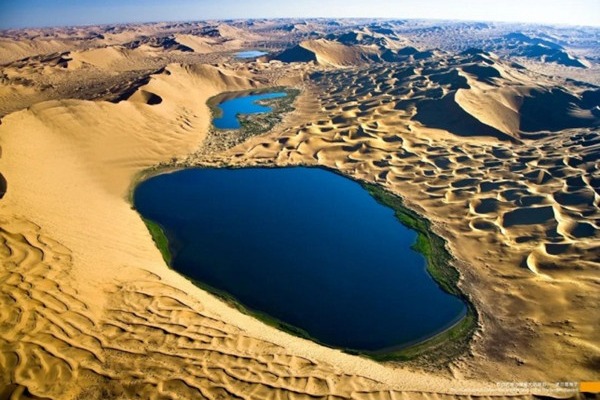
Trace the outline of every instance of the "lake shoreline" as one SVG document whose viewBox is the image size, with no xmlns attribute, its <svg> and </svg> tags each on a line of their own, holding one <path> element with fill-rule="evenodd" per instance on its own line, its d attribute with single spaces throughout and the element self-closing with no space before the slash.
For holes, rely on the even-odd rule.
<svg viewBox="0 0 600 400">
<path fill-rule="evenodd" d="M 361 356 L 382 362 L 400 362 L 420 365 L 420 359 L 426 357 L 429 366 L 433 360 L 439 359 L 438 365 L 443 365 L 466 352 L 473 335 L 479 325 L 477 311 L 467 295 L 457 287 L 459 276 L 457 271 L 449 262 L 453 259 L 445 246 L 445 241 L 429 230 L 429 220 L 403 205 L 401 198 L 372 183 L 352 178 L 334 169 L 322 166 L 306 165 L 285 166 L 269 165 L 255 166 L 225 165 L 217 168 L 233 170 L 252 168 L 284 169 L 297 167 L 321 169 L 335 174 L 359 184 L 378 202 L 392 209 L 400 223 L 416 231 L 418 236 L 413 248 L 425 258 L 427 272 L 436 284 L 443 290 L 460 298 L 466 306 L 465 312 L 441 329 L 414 340 L 410 343 L 374 351 L 358 350 L 329 345 L 317 339 L 304 330 L 263 312 L 248 307 L 231 294 L 176 271 L 180 275 L 201 289 L 209 292 L 239 311 L 275 328 L 300 338 L 306 339 L 325 347 L 340 350 L 348 354 Z M 137 186 L 152 177 L 190 169 L 216 168 L 213 166 L 179 165 L 155 169 L 141 175 L 132 187 L 131 196 Z M 425 240 L 435 251 L 425 252 L 416 245 L 421 240 Z M 444 280 L 438 272 L 440 268 L 449 271 L 454 281 Z M 433 254 L 443 254 L 441 267 Z M 398 215 L 409 215 L 416 223 L 409 220 Z M 173 268 L 167 263 L 168 268 Z"/>
</svg>

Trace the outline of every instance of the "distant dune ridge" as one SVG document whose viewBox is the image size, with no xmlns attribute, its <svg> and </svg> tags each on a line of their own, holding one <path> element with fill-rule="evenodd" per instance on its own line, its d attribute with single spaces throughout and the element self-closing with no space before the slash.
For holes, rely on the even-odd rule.
<svg viewBox="0 0 600 400">
<path fill-rule="evenodd" d="M 318 64 L 325 65 L 335 66 L 354 65 L 366 62 L 377 57 L 377 50 L 362 46 L 349 46 L 336 41 L 331 41 L 324 39 L 319 39 L 301 42 L 297 47 L 287 50 L 274 58 L 279 59 L 283 61 L 294 62 L 316 61 Z"/>
<path fill-rule="evenodd" d="M 458 68 L 452 66 L 427 76 L 428 80 L 436 84 L 446 85 L 452 92 L 444 94 L 443 90 L 418 103 L 415 119 L 427 126 L 441 128 L 460 135 L 471 136 L 484 135 L 506 140 L 519 137 L 519 132 L 556 131 L 571 128 L 599 126 L 600 121 L 594 113 L 595 104 L 583 102 L 582 98 L 560 89 L 537 88 L 531 85 L 529 76 L 519 76 L 517 71 L 506 73 L 510 66 L 502 64 L 495 55 L 482 51 L 472 50 L 464 53 L 466 63 Z M 321 39 L 303 42 L 276 55 L 273 59 L 288 62 L 313 62 L 326 66 L 364 65 L 374 61 L 410 62 L 415 63 L 420 59 L 433 59 L 437 54 L 430 52 L 421 52 L 411 46 L 393 50 L 378 46 L 368 47 L 360 44 L 363 37 L 354 31 L 334 40 Z M 594 97 L 598 89 L 585 92 L 583 96 Z M 416 73 L 412 78 L 422 78 Z"/>
<path fill-rule="evenodd" d="M 388 37 L 378 33 L 374 33 L 366 29 L 356 30 L 341 34 L 331 34 L 323 38 L 303 41 L 296 46 L 285 50 L 278 54 L 274 55 L 272 59 L 288 62 L 305 62 L 314 61 L 319 65 L 340 66 L 345 66 L 363 64 L 372 61 L 381 61 L 384 54 L 389 55 L 392 50 L 400 47 L 402 43 L 395 35 Z"/>
<path fill-rule="evenodd" d="M 588 61 L 574 56 L 568 53 L 563 46 L 550 40 L 544 38 L 532 37 L 519 32 L 514 32 L 508 34 L 502 38 L 507 42 L 503 43 L 501 42 L 497 44 L 498 48 L 503 46 L 513 48 L 513 54 L 520 55 L 530 58 L 538 59 L 544 62 L 553 62 L 566 66 L 582 68 L 589 68 L 590 65 Z"/>
<path fill-rule="evenodd" d="M 597 307 L 600 233 L 600 87 L 595 84 L 599 52 L 587 38 L 600 34 L 587 28 L 522 27 L 523 33 L 510 25 L 416 21 L 362 21 L 344 20 L 273 20 L 188 22 L 3 31 L 0 43 L 0 398 L 102 399 L 121 398 L 299 398 L 376 399 L 533 398 L 533 394 L 555 398 L 582 398 L 574 391 L 557 391 L 554 382 L 596 380 L 600 356 Z M 409 363 L 376 362 L 294 337 L 243 314 L 169 269 L 130 200 L 132 186 L 149 173 L 191 166 L 294 166 L 324 166 L 357 180 L 373 183 L 402 197 L 405 205 L 425 217 L 445 240 L 461 278 L 459 286 L 477 310 L 477 332 L 458 357 L 451 341 L 433 347 Z M 293 111 L 266 134 L 234 140 L 236 132 L 214 133 L 207 100 L 218 94 L 279 86 L 300 89 Z M 258 60 L 238 60 L 236 51 L 257 48 L 269 53 Z M 550 387 L 516 387 L 495 382 L 550 382 Z"/>
</svg>

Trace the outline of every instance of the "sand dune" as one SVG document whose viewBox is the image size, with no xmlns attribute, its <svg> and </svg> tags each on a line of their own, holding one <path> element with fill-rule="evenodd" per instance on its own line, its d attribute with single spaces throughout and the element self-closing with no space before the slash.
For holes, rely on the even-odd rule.
<svg viewBox="0 0 600 400">
<path fill-rule="evenodd" d="M 198 53 L 208 53 L 216 51 L 224 51 L 241 48 L 243 44 L 243 42 L 239 40 L 220 41 L 195 35 L 176 35 L 175 40 L 179 43 L 188 47 Z"/>
<path fill-rule="evenodd" d="M 90 65 L 100 68 L 112 71 L 127 70 L 138 68 L 143 69 L 145 65 L 144 61 L 148 56 L 143 48 L 131 50 L 120 46 L 107 47 L 88 50 L 77 52 L 71 52 L 69 55 L 72 60 L 69 64 L 70 67 L 75 68 L 81 67 L 84 63 Z"/>
<path fill-rule="evenodd" d="M 520 109 L 521 119 L 522 117 L 520 128 L 524 131 L 531 132 L 548 130 L 553 131 L 561 130 L 570 128 L 589 127 L 595 127 L 600 125 L 600 118 L 592 114 L 591 110 L 586 110 L 582 108 L 580 99 L 562 89 L 557 89 L 545 90 L 534 90 L 526 96 Z M 544 118 L 539 118 L 539 115 L 544 115 Z"/>
<path fill-rule="evenodd" d="M 502 116 L 499 116 L 486 108 L 479 120 L 475 115 L 479 112 L 471 107 L 466 107 L 471 113 L 467 112 L 457 100 L 459 92 L 449 94 L 440 99 L 432 100 L 425 100 L 419 103 L 417 112 L 413 119 L 420 122 L 425 126 L 442 129 L 461 136 L 488 136 L 503 140 L 509 140 L 513 137 L 497 129 L 493 125 L 495 121 L 491 124 L 485 123 L 491 120 L 495 120 L 496 118 L 489 118 L 490 113 L 499 119 L 503 122 Z M 439 117 L 445 113 L 445 118 Z M 505 111 L 505 109 L 500 109 L 500 111 Z M 478 102 L 474 104 L 481 105 Z M 464 100 L 464 97 L 459 97 Z"/>
<path fill-rule="evenodd" d="M 379 58 L 379 48 L 373 47 L 354 45 L 347 45 L 336 41 L 332 41 L 324 39 L 319 39 L 301 42 L 298 46 L 287 50 L 275 56 L 274 59 L 289 62 L 299 62 L 316 61 L 319 65 L 342 66 L 362 64 L 371 60 Z"/>
<path fill-rule="evenodd" d="M 39 54 L 47 54 L 66 51 L 73 47 L 73 42 L 54 40 L 43 40 L 15 41 L 10 39 L 0 38 L 0 64 L 5 64 L 17 60 Z"/>
<path fill-rule="evenodd" d="M 162 103 L 163 99 L 158 95 L 154 93 L 141 89 L 139 89 L 130 97 L 127 99 L 130 101 L 138 102 L 150 105 L 156 105 Z"/>
<path fill-rule="evenodd" d="M 280 53 L 276 55 L 273 59 L 289 63 L 294 62 L 310 62 L 312 61 L 317 62 L 317 58 L 316 53 L 298 44 L 297 46 L 287 49 Z"/>
<path fill-rule="evenodd" d="M 265 39 L 263 35 L 238 27 L 223 23 L 218 25 L 217 29 L 221 37 L 238 42 L 249 42 L 263 40 Z"/>
<path fill-rule="evenodd" d="M 475 87 L 470 90 L 458 90 L 454 99 L 458 105 L 465 111 L 483 123 L 503 133 L 512 137 L 518 137 L 520 125 L 520 117 L 519 110 L 522 99 L 518 90 L 512 89 L 482 90 Z"/>
<path fill-rule="evenodd" d="M 33 87 L 22 85 L 4 84 L 0 83 L 0 97 L 3 101 L 0 101 L 0 116 L 2 116 L 17 109 L 21 109 L 33 104 L 47 99 L 46 95 L 42 92 Z"/>
<path fill-rule="evenodd" d="M 375 46 L 381 49 L 395 50 L 406 47 L 406 40 L 398 36 L 390 29 L 374 26 L 371 26 L 338 34 L 331 34 L 325 37 L 330 40 L 334 40 L 345 45 L 352 45 Z"/>
<path fill-rule="evenodd" d="M 500 45 L 512 47 L 514 53 L 530 58 L 539 59 L 545 62 L 551 62 L 577 68 L 589 68 L 590 64 L 587 60 L 576 57 L 570 54 L 559 44 L 549 40 L 547 38 L 533 37 L 527 35 L 520 32 L 513 32 L 504 36 L 505 43 Z"/>
<path fill-rule="evenodd" d="M 599 126 L 600 120 L 593 113 L 594 101 L 588 101 L 562 89 L 531 85 L 526 77 L 519 75 L 518 71 L 505 72 L 511 68 L 496 59 L 482 54 L 483 63 L 477 64 L 469 63 L 460 67 L 460 71 L 451 76 L 447 73 L 429 75 L 429 79 L 437 83 L 449 85 L 449 89 L 460 87 L 459 89 L 446 95 L 441 99 L 423 101 L 417 106 L 418 111 L 414 118 L 427 126 L 442 128 L 459 135 L 487 135 L 503 140 L 519 139 L 522 133 L 545 131 L 557 131 L 574 128 Z M 482 53 L 469 52 L 467 57 L 464 61 L 468 62 Z M 439 118 L 440 113 L 445 113 L 447 118 Z M 594 94 L 589 93 L 588 98 L 593 98 Z M 466 76 L 466 81 L 459 81 Z"/>
</svg>

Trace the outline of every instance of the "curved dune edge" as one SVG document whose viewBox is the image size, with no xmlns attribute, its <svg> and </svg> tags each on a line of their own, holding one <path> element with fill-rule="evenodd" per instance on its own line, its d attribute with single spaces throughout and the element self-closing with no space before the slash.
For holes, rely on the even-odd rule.
<svg viewBox="0 0 600 400">
<path fill-rule="evenodd" d="M 544 285 L 527 271 L 515 269 L 532 245 L 526 244 L 491 254 L 500 240 L 512 240 L 523 227 L 508 226 L 486 214 L 476 215 L 506 234 L 503 239 L 492 230 L 465 230 L 464 223 L 472 220 L 467 203 L 471 193 L 461 191 L 476 185 L 462 173 L 438 177 L 438 183 L 420 178 L 444 158 L 455 160 L 459 156 L 431 148 L 437 139 L 450 149 L 459 144 L 467 151 L 500 151 L 502 146 L 475 143 L 468 146 L 447 134 L 413 125 L 411 140 L 389 137 L 385 117 L 389 107 L 383 103 L 363 106 L 360 129 L 347 129 L 342 122 L 360 115 L 355 104 L 342 111 L 344 100 L 322 97 L 325 92 L 340 97 L 344 92 L 307 90 L 298 102 L 298 110 L 270 135 L 254 138 L 220 157 L 186 160 L 190 163 L 324 165 L 360 179 L 377 182 L 402 196 L 432 219 L 457 256 L 464 276 L 463 287 L 483 310 L 484 326 L 470 355 L 453 362 L 447 371 L 427 372 L 381 364 L 345 354 L 281 333 L 237 312 L 167 268 L 142 221 L 125 199 L 132 181 L 142 170 L 175 157 L 183 158 L 201 145 L 210 124 L 206 100 L 217 93 L 258 87 L 257 79 L 217 67 L 172 65 L 140 89 L 164 99 L 159 105 L 126 100 L 117 104 L 69 100 L 45 102 L 5 117 L 0 126 L 0 168 L 11 188 L 0 202 L 2 268 L 1 309 L 10 311 L 0 315 L 0 366 L 11 374 L 1 374 L 0 386 L 6 390 L 53 398 L 89 398 L 178 396 L 182 398 L 246 395 L 270 397 L 337 396 L 344 398 L 448 398 L 443 394 L 486 395 L 515 394 L 510 390 L 490 384 L 490 380 L 542 380 L 587 377 L 594 366 L 581 364 L 581 354 L 598 354 L 590 321 L 582 314 L 595 299 L 590 269 L 585 267 L 580 278 L 567 269 L 549 273 L 552 285 Z M 554 335 L 560 314 L 561 324 L 578 328 L 557 340 Z M 575 230 L 558 210 L 557 223 L 566 233 Z M 414 155 L 397 153 L 399 139 Z M 503 261 L 493 268 L 481 255 Z M 557 359 L 564 361 L 550 372 L 546 368 Z M 523 315 L 519 322 L 508 319 L 517 311 Z M 568 261 L 577 248 L 562 252 Z M 378 164 L 393 149 L 387 165 Z M 502 203 L 498 211 L 507 212 L 508 205 Z M 543 257 L 534 259 L 540 271 Z M 547 353 L 540 355 L 537 346 L 544 346 Z M 491 191 L 476 196 L 493 197 Z M 503 346 L 494 351 L 493 342 Z"/>
<path fill-rule="evenodd" d="M 379 50 L 375 47 L 355 45 L 348 45 L 335 41 L 324 39 L 318 39 L 314 40 L 306 40 L 297 45 L 274 56 L 273 59 L 288 62 L 308 62 L 313 61 L 318 64 L 325 66 L 345 66 L 363 64 L 370 60 L 379 59 Z"/>
</svg>

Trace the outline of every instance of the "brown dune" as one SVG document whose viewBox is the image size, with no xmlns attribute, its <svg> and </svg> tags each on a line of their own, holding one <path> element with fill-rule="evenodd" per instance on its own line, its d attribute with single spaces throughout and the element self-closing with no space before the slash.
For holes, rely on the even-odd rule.
<svg viewBox="0 0 600 400">
<path fill-rule="evenodd" d="M 355 45 L 346 45 L 339 42 L 322 39 L 302 41 L 297 47 L 286 50 L 273 58 L 285 62 L 299 62 L 316 61 L 319 65 L 342 66 L 362 64 L 371 60 L 379 58 L 379 52 L 378 48 Z"/>
<path fill-rule="evenodd" d="M 417 107 L 417 112 L 413 119 L 421 123 L 426 126 L 445 130 L 461 136 L 488 136 L 496 138 L 500 140 L 514 140 L 513 137 L 483 122 L 464 110 L 456 99 L 459 93 L 451 93 L 438 100 L 425 100 L 419 103 Z M 491 114 L 488 109 L 486 116 Z"/>
<path fill-rule="evenodd" d="M 316 53 L 299 45 L 297 45 L 280 53 L 276 55 L 273 59 L 289 63 L 294 62 L 306 62 L 317 61 Z"/>
<path fill-rule="evenodd" d="M 69 63 L 73 68 L 77 68 L 84 64 L 92 65 L 99 68 L 114 71 L 147 68 L 144 61 L 148 56 L 144 48 L 140 48 L 132 50 L 119 46 L 106 47 L 74 52 L 70 52 L 70 56 L 73 61 Z"/>
<path fill-rule="evenodd" d="M 520 110 L 521 120 L 520 129 L 527 132 L 546 131 L 557 131 L 571 128 L 592 127 L 600 126 L 600 118 L 592 114 L 590 110 L 581 109 L 581 100 L 577 97 L 560 88 L 554 88 L 552 89 L 532 90 L 529 95 L 524 97 Z M 541 114 L 545 118 L 538 118 Z"/>
<path fill-rule="evenodd" d="M 512 137 L 519 137 L 520 117 L 519 110 L 522 97 L 517 89 L 511 88 L 487 89 L 473 88 L 470 90 L 461 90 L 457 91 L 455 98 L 456 103 L 466 112 L 485 124 L 503 133 Z"/>
<path fill-rule="evenodd" d="M 156 105 L 162 103 L 162 98 L 156 94 L 142 89 L 138 89 L 128 100 L 130 101 L 139 102 L 150 105 Z"/>
<path fill-rule="evenodd" d="M 190 48 L 195 52 L 200 53 L 209 53 L 217 51 L 225 51 L 238 49 L 243 47 L 243 41 L 238 39 L 222 40 L 207 38 L 200 36 L 185 34 L 179 34 L 174 37 L 177 42 Z"/>
<path fill-rule="evenodd" d="M 36 39 L 24 41 L 24 40 L 17 41 L 5 38 L 0 38 L 0 65 L 35 55 L 40 54 L 47 54 L 67 51 L 73 47 L 73 41 L 55 40 L 36 40 Z"/>
</svg>

